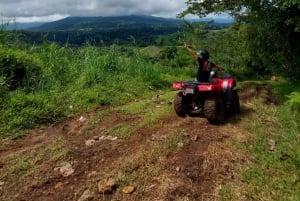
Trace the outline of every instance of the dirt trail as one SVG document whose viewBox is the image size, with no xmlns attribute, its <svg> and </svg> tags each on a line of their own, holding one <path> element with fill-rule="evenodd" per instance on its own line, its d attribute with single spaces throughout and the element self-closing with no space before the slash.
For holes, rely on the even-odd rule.
<svg viewBox="0 0 300 201">
<path fill-rule="evenodd" d="M 242 114 L 231 118 L 225 125 L 209 125 L 206 119 L 198 117 L 181 118 L 176 116 L 175 112 L 170 112 L 154 121 L 146 122 L 145 114 L 133 115 L 118 111 L 113 108 L 100 108 L 93 112 L 80 115 L 61 123 L 30 131 L 26 137 L 16 140 L 1 140 L 0 153 L 0 200 L 49 201 L 76 200 L 184 200 L 218 200 L 218 187 L 227 181 L 238 178 L 240 169 L 247 163 L 247 156 L 238 152 L 231 142 L 247 143 L 248 139 L 238 125 L 242 117 L 249 111 L 242 103 Z M 98 184 L 108 178 L 112 178 L 115 182 L 110 193 L 99 193 Z M 172 111 L 172 104 L 162 104 L 158 106 L 153 105 L 153 111 L 166 109 Z M 67 176 L 63 176 L 59 169 L 68 163 L 70 168 Z M 121 191 L 127 186 L 133 187 L 133 192 L 126 194 Z"/>
</svg>

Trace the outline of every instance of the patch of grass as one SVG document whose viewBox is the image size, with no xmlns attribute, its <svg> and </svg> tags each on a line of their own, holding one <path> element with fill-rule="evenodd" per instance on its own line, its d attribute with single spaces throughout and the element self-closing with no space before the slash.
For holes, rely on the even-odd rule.
<svg viewBox="0 0 300 201">
<path fill-rule="evenodd" d="M 11 172 L 15 174 L 22 174 L 27 173 L 25 175 L 30 171 L 33 166 L 32 167 L 31 159 L 28 157 L 19 157 L 12 166 L 11 168 Z"/>
<path fill-rule="evenodd" d="M 110 130 L 105 133 L 105 135 L 108 135 L 122 138 L 126 138 L 130 137 L 134 129 L 134 126 L 132 125 L 127 125 L 120 124 L 116 125 L 110 129 Z"/>
<path fill-rule="evenodd" d="M 189 141 L 186 137 L 181 134 L 176 134 L 175 132 L 175 134 L 158 145 L 154 152 L 158 154 L 166 157 L 170 156 L 173 152 L 179 148 L 181 148 L 185 146 L 189 143 Z"/>
<path fill-rule="evenodd" d="M 119 113 L 120 112 L 130 115 L 136 115 L 146 113 L 149 109 L 149 108 L 153 107 L 153 105 L 152 101 L 148 100 L 143 100 L 145 101 L 140 101 L 132 102 L 132 103 L 117 107 L 116 109 Z"/>
<path fill-rule="evenodd" d="M 268 83 L 271 85 L 274 90 L 273 90 L 277 96 L 278 100 L 282 103 L 288 100 L 288 95 L 289 95 L 293 92 L 299 92 L 300 88 L 300 81 L 292 82 L 289 81 L 282 78 L 280 78 L 278 82 L 269 81 Z"/>
<path fill-rule="evenodd" d="M 6 164 L 8 168 L 7 171 L 2 174 L 1 175 L 2 178 L 4 178 L 8 176 L 8 175 L 12 175 L 20 177 L 26 177 L 32 174 L 34 166 L 33 161 L 32 162 L 33 158 L 29 155 L 26 155 L 18 156 L 15 154 L 10 154 L 5 158 Z"/>
<path fill-rule="evenodd" d="M 219 200 L 249 200 L 284 201 L 288 200 L 293 201 L 300 200 L 300 164 L 300 151 L 299 147 L 300 137 L 300 125 L 299 127 L 300 117 L 299 112 L 293 112 L 296 110 L 289 104 L 289 100 L 296 97 L 288 96 L 292 91 L 299 91 L 300 86 L 296 83 L 292 84 L 283 80 L 276 82 L 272 81 L 260 82 L 262 81 L 241 83 L 241 86 L 247 86 L 249 90 L 254 89 L 259 85 L 260 93 L 259 97 L 263 97 L 265 92 L 262 88 L 267 87 L 272 89 L 280 105 L 267 105 L 260 99 L 251 99 L 244 105 L 245 109 L 250 107 L 253 112 L 243 115 L 242 120 L 238 125 L 241 130 L 245 130 L 250 139 L 246 143 L 234 142 L 233 144 L 242 151 L 250 154 L 250 163 L 246 170 L 241 173 L 241 179 L 231 181 L 221 186 L 218 192 L 220 196 Z"/>
<path fill-rule="evenodd" d="M 8 155 L 5 159 L 6 163 L 9 168 L 6 172 L 6 174 L 1 177 L 6 177 L 8 173 L 9 174 L 21 175 L 25 177 L 29 175 L 34 172 L 36 166 L 38 166 L 41 161 L 56 161 L 65 158 L 68 152 L 66 148 L 63 143 L 62 137 L 54 137 L 49 145 L 45 147 L 40 147 L 37 149 L 31 150 L 30 152 L 21 150 L 12 154 Z"/>
<path fill-rule="evenodd" d="M 289 100 L 286 102 L 287 106 L 292 110 L 290 111 L 299 112 L 300 110 L 300 93 L 298 92 L 293 92 L 288 96 Z"/>
<path fill-rule="evenodd" d="M 169 91 L 171 92 L 167 92 L 160 94 L 159 93 L 157 98 L 157 96 L 153 98 L 153 106 L 148 108 L 148 110 L 146 114 L 144 115 L 144 119 L 143 126 L 150 126 L 154 123 L 161 119 L 170 115 L 171 114 L 173 114 L 174 110 L 171 103 L 173 102 L 171 101 L 173 97 L 175 92 L 173 91 Z"/>
<path fill-rule="evenodd" d="M 300 150 L 299 146 L 300 138 L 299 125 L 298 127 L 299 119 L 298 113 L 296 114 L 291 113 L 289 108 L 285 105 L 280 106 L 268 105 L 263 104 L 260 100 L 253 100 L 251 103 L 251 107 L 255 112 L 247 114 L 247 116 L 244 116 L 239 126 L 246 130 L 250 136 L 252 142 L 247 146 L 238 146 L 241 148 L 245 148 L 252 156 L 251 164 L 249 166 L 247 170 L 242 173 L 242 179 L 243 191 L 242 196 L 243 196 L 250 200 L 258 200 L 275 201 L 288 200 L 293 201 L 300 200 Z M 230 195 L 230 190 L 225 187 L 219 192 L 224 196 L 221 200 L 231 200 Z M 236 183 L 236 185 L 240 185 L 240 183 Z M 237 197 L 236 195 L 232 195 L 233 197 Z"/>
<path fill-rule="evenodd" d="M 128 158 L 126 163 L 122 163 L 119 169 L 116 174 L 117 176 L 117 182 L 121 187 L 138 183 L 139 188 L 142 188 L 148 180 L 159 175 L 161 170 L 162 166 L 158 161 L 159 161 L 159 157 L 162 154 L 158 152 L 158 150 L 153 152 L 151 148 L 148 150 L 152 152 L 151 153 L 147 152 L 141 153 L 136 156 L 138 157 Z"/>
<path fill-rule="evenodd" d="M 86 124 L 84 129 L 87 130 L 94 130 L 92 129 L 96 128 L 97 124 L 98 124 L 102 121 L 103 121 L 105 117 L 109 115 L 112 111 L 111 109 L 104 109 L 96 114 L 98 115 L 93 118 L 88 120 L 88 122 Z"/>
<path fill-rule="evenodd" d="M 120 112 L 124 113 L 128 115 L 136 115 L 143 114 L 143 119 L 140 120 L 143 120 L 137 124 L 139 125 L 133 125 L 136 127 L 148 127 L 155 123 L 157 121 L 173 113 L 174 111 L 171 103 L 175 92 L 173 91 L 165 92 L 167 91 L 158 91 L 155 95 L 149 96 L 145 100 L 141 100 L 124 105 L 116 108 L 117 111 Z"/>
<path fill-rule="evenodd" d="M 61 160 L 66 158 L 68 153 L 68 149 L 65 147 L 64 142 L 62 137 L 58 136 L 57 136 L 52 139 L 52 143 L 44 149 L 43 154 L 43 156 L 48 158 L 49 161 L 56 161 Z"/>
<path fill-rule="evenodd" d="M 118 172 L 117 177 L 117 182 L 119 186 L 123 187 L 128 185 L 132 185 L 137 179 L 141 179 L 143 177 L 143 173 L 138 171 L 132 171 L 130 172 Z"/>
<path fill-rule="evenodd" d="M 148 127 L 152 125 L 159 120 L 172 114 L 173 110 L 173 108 L 169 105 L 157 105 L 148 112 L 144 117 L 144 119 L 143 126 L 147 126 Z"/>
<path fill-rule="evenodd" d="M 6 149 L 6 147 L 7 147 L 13 143 L 11 140 L 7 139 L 0 139 L 0 152 Z"/>
<path fill-rule="evenodd" d="M 220 189 L 219 190 L 218 194 L 220 198 L 221 201 L 233 200 L 232 197 L 233 199 L 232 191 L 231 187 L 230 187 L 227 185 L 222 185 Z"/>
<path fill-rule="evenodd" d="M 144 171 L 147 169 L 147 165 L 146 167 L 145 164 L 149 164 L 149 156 L 144 153 L 140 152 L 136 155 L 128 158 L 123 162 L 119 165 L 119 168 L 116 173 L 117 177 L 117 182 L 121 187 L 129 185 L 131 185 L 139 180 L 139 181 L 143 181 L 146 176 L 147 178 L 148 174 Z"/>
</svg>

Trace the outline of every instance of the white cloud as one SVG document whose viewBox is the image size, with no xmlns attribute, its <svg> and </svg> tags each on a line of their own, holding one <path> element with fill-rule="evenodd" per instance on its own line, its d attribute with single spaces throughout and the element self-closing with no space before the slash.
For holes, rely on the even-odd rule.
<svg viewBox="0 0 300 201">
<path fill-rule="evenodd" d="M 0 0 L 0 13 L 2 16 L 15 18 L 18 22 L 51 21 L 59 19 L 68 16 L 115 16 L 135 14 L 138 15 L 148 15 L 168 17 L 174 17 L 186 7 L 185 0 L 110 0 Z"/>
<path fill-rule="evenodd" d="M 26 17 L 18 17 L 14 20 L 16 20 L 16 22 L 23 23 L 40 22 L 46 22 L 59 20 L 64 18 L 68 17 L 68 15 L 64 15 L 54 14 L 53 15 L 37 17 L 38 16 Z"/>
</svg>

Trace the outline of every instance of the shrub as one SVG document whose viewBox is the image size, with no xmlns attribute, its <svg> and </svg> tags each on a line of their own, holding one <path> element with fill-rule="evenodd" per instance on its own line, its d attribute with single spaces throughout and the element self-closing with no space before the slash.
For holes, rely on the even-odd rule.
<svg viewBox="0 0 300 201">
<path fill-rule="evenodd" d="M 291 94 L 287 96 L 289 98 L 287 102 L 286 103 L 289 107 L 291 110 L 292 111 L 299 112 L 300 110 L 300 93 L 298 92 L 292 92 Z"/>
<path fill-rule="evenodd" d="M 34 55 L 31 55 L 23 51 L 4 47 L 5 46 L 0 46 L 0 76 L 4 77 L 4 82 L 6 86 L 7 86 L 9 90 L 14 90 L 19 87 L 27 89 L 27 90 L 33 88 L 38 83 L 41 72 L 42 63 L 40 59 Z"/>
<path fill-rule="evenodd" d="M 5 82 L 5 78 L 2 76 L 0 76 L 0 101 L 3 97 L 4 98 L 8 91 L 8 88 Z"/>
</svg>

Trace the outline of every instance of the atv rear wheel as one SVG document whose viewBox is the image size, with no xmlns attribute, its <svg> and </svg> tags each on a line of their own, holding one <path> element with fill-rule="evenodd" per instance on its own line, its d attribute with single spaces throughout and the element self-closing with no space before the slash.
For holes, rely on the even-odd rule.
<svg viewBox="0 0 300 201">
<path fill-rule="evenodd" d="M 236 90 L 234 90 L 233 93 L 233 111 L 235 114 L 239 114 L 240 112 L 240 105 L 239 98 L 238 94 Z"/>
<path fill-rule="evenodd" d="M 185 116 L 189 113 L 188 106 L 186 98 L 183 94 L 183 92 L 179 92 L 175 95 L 174 99 L 173 104 L 176 114 L 181 117 L 187 117 Z"/>
<path fill-rule="evenodd" d="M 224 121 L 225 115 L 225 110 L 224 101 L 218 96 L 210 98 L 209 98 L 205 100 L 204 105 L 204 114 L 207 119 L 209 122 L 214 124 L 221 123 Z"/>
</svg>

